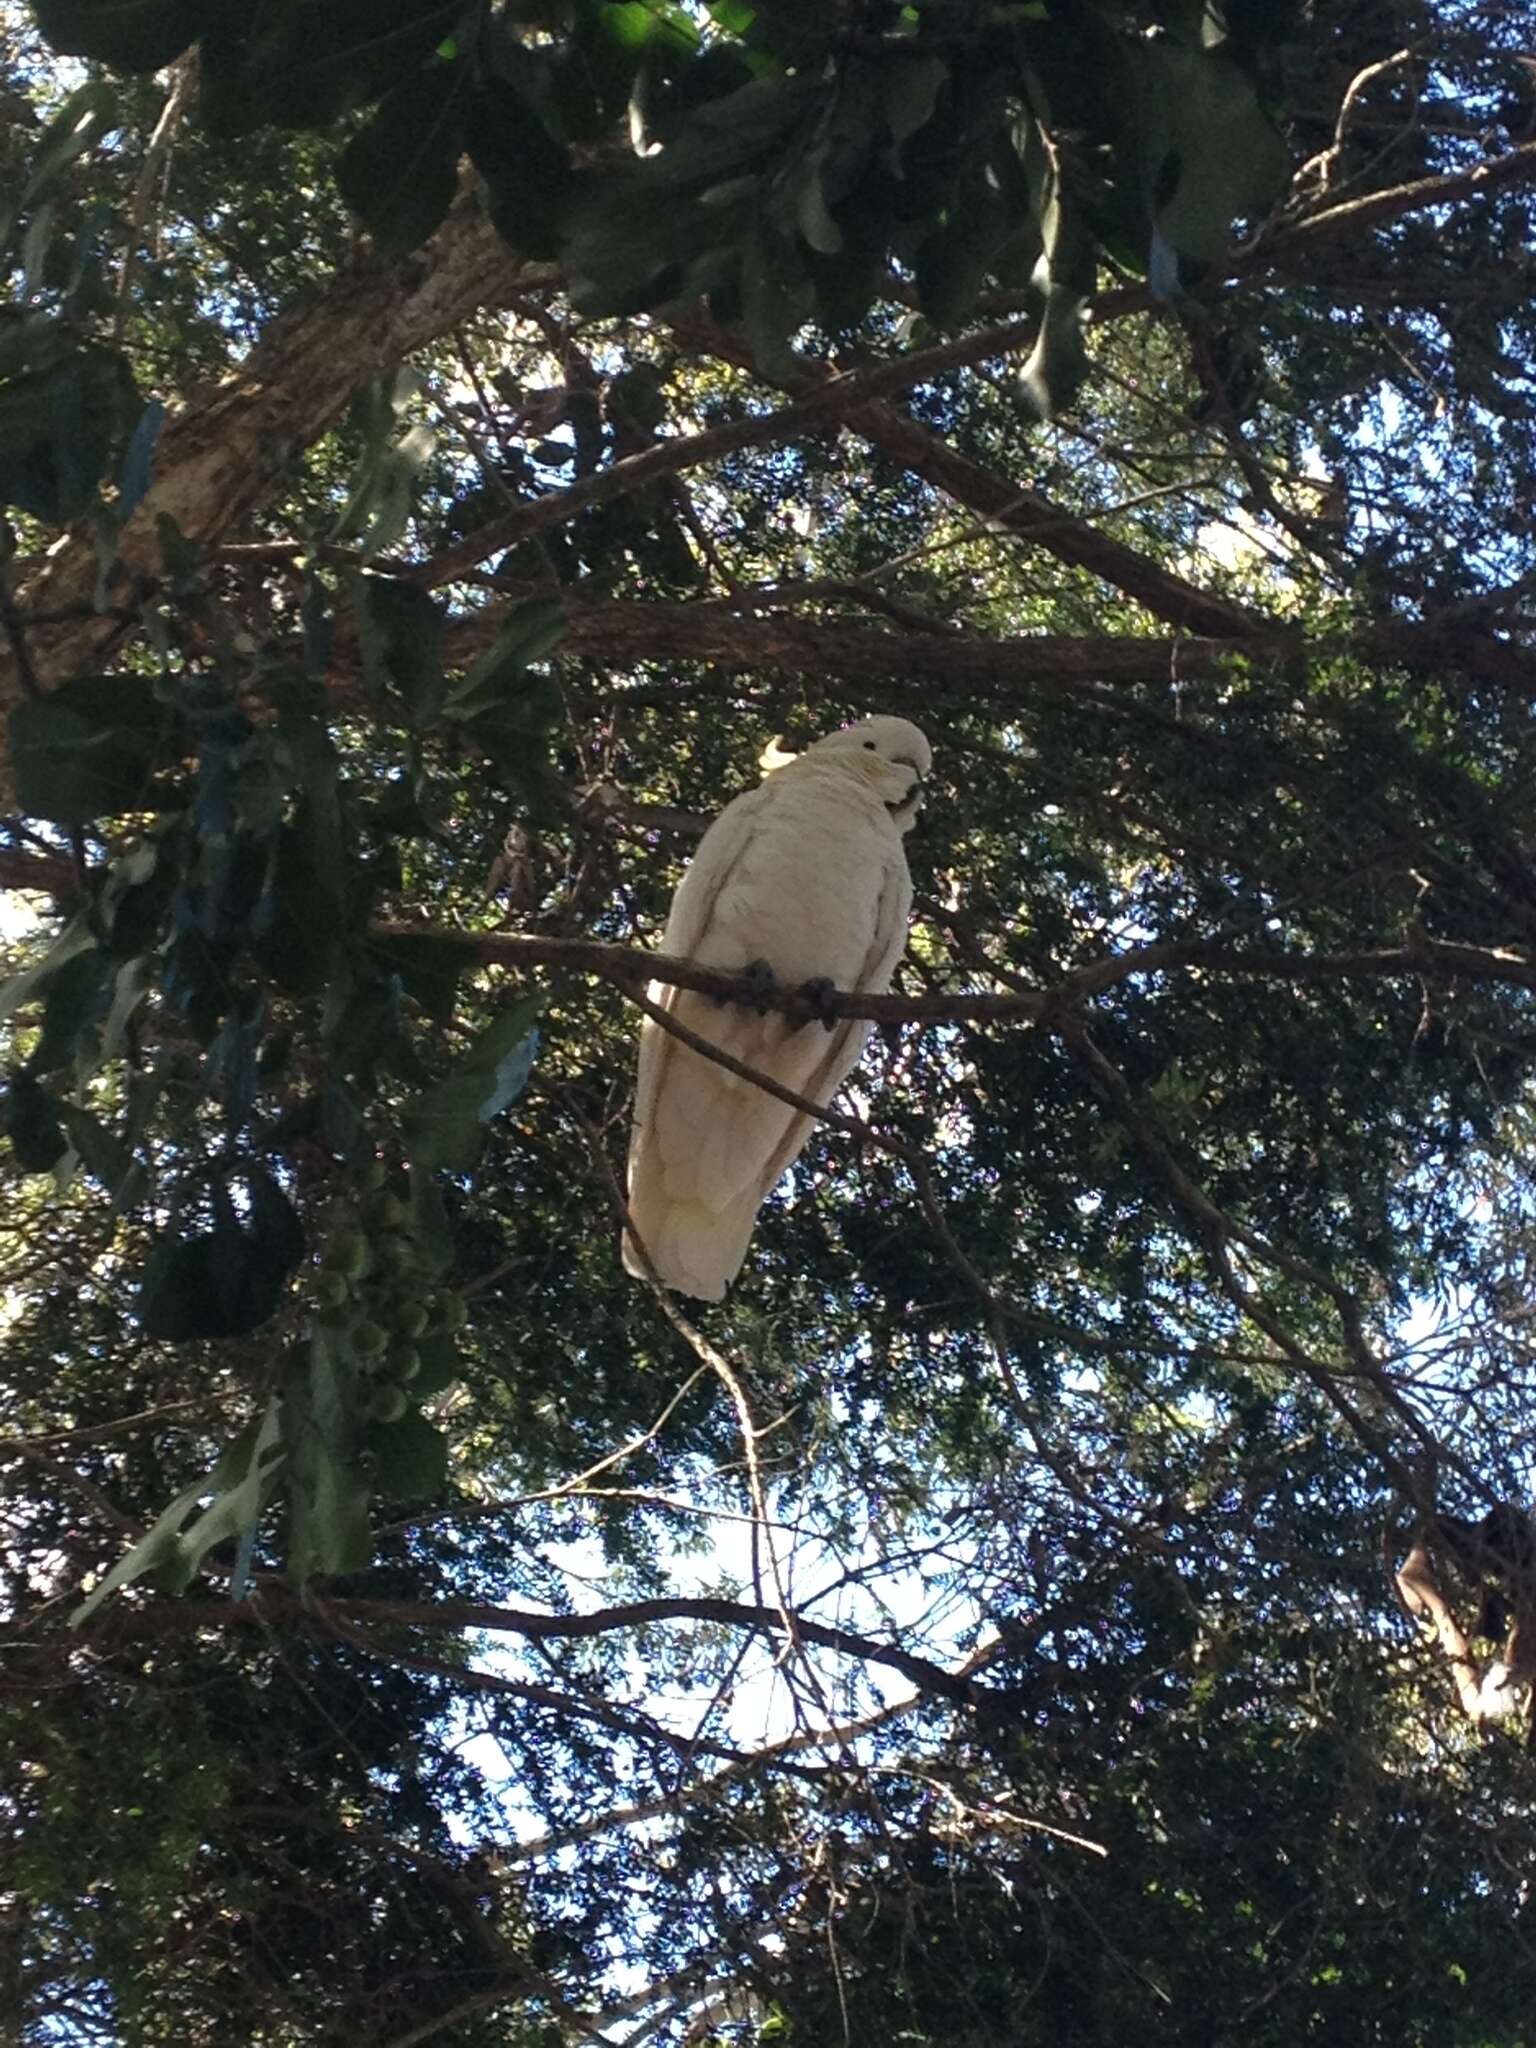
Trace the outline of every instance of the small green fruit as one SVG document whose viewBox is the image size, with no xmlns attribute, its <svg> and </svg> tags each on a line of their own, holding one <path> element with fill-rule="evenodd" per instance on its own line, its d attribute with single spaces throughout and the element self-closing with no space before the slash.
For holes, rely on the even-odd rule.
<svg viewBox="0 0 1536 2048">
<path fill-rule="evenodd" d="M 357 1325 L 352 1334 L 352 1345 L 355 1357 L 364 1360 L 381 1356 L 388 1345 L 388 1333 L 376 1323 L 370 1320 L 364 1320 Z"/>
<path fill-rule="evenodd" d="M 429 1320 L 429 1312 L 421 1301 L 410 1301 L 403 1305 L 397 1318 L 397 1327 L 401 1335 L 408 1338 L 418 1337 L 426 1330 Z"/>
<path fill-rule="evenodd" d="M 370 1399 L 366 1412 L 369 1420 L 385 1424 L 397 1422 L 405 1413 L 409 1404 L 408 1398 L 403 1389 L 397 1386 L 386 1386 L 378 1389 Z"/>
<path fill-rule="evenodd" d="M 322 1270 L 316 1278 L 314 1289 L 315 1300 L 322 1309 L 335 1309 L 344 1306 L 349 1299 L 350 1291 L 347 1279 L 341 1272 L 333 1270 Z"/>
<path fill-rule="evenodd" d="M 393 1376 L 403 1382 L 408 1382 L 416 1377 L 421 1369 L 421 1359 L 419 1353 L 414 1347 L 404 1346 L 391 1353 L 389 1364 Z"/>
<path fill-rule="evenodd" d="M 326 1251 L 325 1262 L 329 1269 L 343 1275 L 349 1280 L 359 1280 L 369 1272 L 372 1262 L 372 1255 L 366 1238 L 359 1231 L 349 1230 L 336 1234 Z"/>
</svg>

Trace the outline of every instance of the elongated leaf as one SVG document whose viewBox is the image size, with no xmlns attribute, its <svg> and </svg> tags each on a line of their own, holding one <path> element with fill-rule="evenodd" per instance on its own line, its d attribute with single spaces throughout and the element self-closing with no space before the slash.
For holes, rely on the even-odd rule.
<svg viewBox="0 0 1536 2048">
<path fill-rule="evenodd" d="M 131 1148 L 87 1110 L 78 1105 L 65 1104 L 61 1113 L 65 1131 L 85 1170 L 119 1203 L 123 1197 L 136 1163 Z"/>
<path fill-rule="evenodd" d="M 112 126 L 116 115 L 116 95 L 104 80 L 90 81 L 70 94 L 50 123 L 32 159 L 19 202 L 22 208 L 32 210 L 55 182 L 62 170 L 78 156 L 91 149 Z"/>
<path fill-rule="evenodd" d="M 86 510 L 140 409 L 125 359 L 113 351 L 88 344 L 45 367 L 25 371 L 0 384 L 0 504 L 12 504 L 51 524 L 67 524 Z"/>
<path fill-rule="evenodd" d="M 516 88 L 504 80 L 488 78 L 476 86 L 463 108 L 466 148 L 487 186 L 492 221 L 501 237 L 517 252 L 538 259 L 550 259 L 559 254 L 563 213 L 573 180 L 567 148 L 552 136 L 537 111 Z"/>
<path fill-rule="evenodd" d="M 26 1065 L 33 1076 L 45 1076 L 66 1068 L 73 1069 L 83 1054 L 91 1066 L 90 1058 L 109 1007 L 118 964 L 104 951 L 94 948 L 76 954 L 52 977 L 47 992 L 42 1033 Z"/>
<path fill-rule="evenodd" d="M 796 370 L 791 340 L 814 311 L 814 289 L 805 259 L 796 243 L 766 222 L 759 223 L 742 248 L 740 283 L 743 316 L 757 366 L 768 377 L 792 377 Z"/>
<path fill-rule="evenodd" d="M 289 1574 L 294 1583 L 302 1585 L 311 1575 L 349 1572 L 366 1566 L 371 1551 L 367 1486 L 359 1460 L 356 1373 L 345 1350 L 325 1328 L 316 1327 L 303 1357 L 305 1369 L 293 1372 L 283 1394 L 283 1432 L 289 1451 Z"/>
<path fill-rule="evenodd" d="M 68 923 L 42 957 L 0 986 L 0 1021 L 4 1021 L 18 1009 L 34 1000 L 74 956 L 94 947 L 95 938 L 87 917 L 82 914 Z"/>
<path fill-rule="evenodd" d="M 173 1501 L 148 1532 L 70 1615 L 71 1626 L 78 1627 L 117 1589 L 150 1572 L 164 1572 L 175 1591 L 185 1589 L 209 1550 L 228 1538 L 239 1538 L 254 1528 L 281 1472 L 280 1409 L 274 1398 L 258 1423 L 253 1423 L 230 1444 L 210 1474 L 194 1482 Z M 214 1496 L 194 1522 L 183 1528 L 205 1496 Z"/>
<path fill-rule="evenodd" d="M 234 135 L 267 123 L 288 128 L 324 127 L 349 109 L 365 106 L 425 64 L 463 15 L 462 0 L 325 0 L 267 0 L 263 7 L 224 12 L 209 27 L 201 55 L 205 119 L 219 132 Z"/>
<path fill-rule="evenodd" d="M 435 1499 L 443 1490 L 447 1472 L 447 1444 L 442 1432 L 425 1419 L 418 1408 L 410 1407 L 395 1423 L 371 1425 L 365 1441 L 373 1460 L 375 1485 L 379 1494 L 401 1500 Z"/>
<path fill-rule="evenodd" d="M 467 74 L 463 65 L 441 64 L 430 67 L 386 95 L 365 126 L 349 142 L 337 164 L 336 179 L 347 205 L 362 219 L 383 254 L 401 255 L 417 247 L 435 231 L 446 215 L 456 190 L 460 108 Z"/>
<path fill-rule="evenodd" d="M 1234 220 L 1267 208 L 1283 188 L 1290 162 L 1284 141 L 1260 105 L 1251 78 L 1226 52 L 1198 50 L 1164 39 L 1147 43 L 1136 73 L 1141 86 L 1142 161 L 1144 188 L 1154 228 L 1167 244 L 1184 255 L 1206 261 L 1218 259 L 1226 250 Z"/>
<path fill-rule="evenodd" d="M 417 1097 L 405 1110 L 404 1127 L 413 1165 L 424 1170 L 468 1171 L 479 1157 L 486 1125 L 520 1094 L 527 1081 L 537 1047 L 536 1020 L 542 1011 L 543 998 L 525 997 L 509 1007 L 489 1027 L 448 1078 Z"/>
<path fill-rule="evenodd" d="M 502 707 L 509 700 L 528 665 L 542 659 L 560 643 L 568 627 L 564 606 L 556 599 L 538 599 L 517 607 L 508 617 L 491 647 L 476 661 L 447 699 L 446 709 L 450 716 L 470 720 L 485 711 Z"/>
<path fill-rule="evenodd" d="M 158 702 L 149 679 L 135 676 L 77 678 L 45 697 L 21 702 L 9 716 L 13 769 L 21 808 L 30 815 L 66 823 L 80 823 L 149 805 L 149 785 L 164 756 L 175 722 L 173 712 Z"/>
<path fill-rule="evenodd" d="M 306 1246 L 302 1227 L 289 1199 L 261 1168 L 248 1172 L 250 1199 L 247 1217 L 242 1224 L 227 1203 L 210 1231 L 162 1239 L 147 1261 L 135 1312 L 147 1335 L 172 1343 L 244 1335 L 273 1316 Z"/>
<path fill-rule="evenodd" d="M 401 934 L 369 941 L 369 952 L 388 976 L 397 976 L 404 992 L 432 1018 L 446 1023 L 453 1015 L 459 981 L 469 962 L 469 950 L 453 939 L 431 934 Z"/>
<path fill-rule="evenodd" d="M 156 398 L 145 406 L 124 453 L 118 476 L 117 515 L 124 519 L 131 515 L 148 491 L 152 478 L 153 451 L 165 418 L 165 405 Z"/>
<path fill-rule="evenodd" d="M 443 609 L 428 592 L 397 579 L 383 576 L 359 576 L 352 579 L 351 590 L 357 616 L 365 679 L 376 702 L 381 702 L 386 679 L 397 687 L 417 727 L 431 726 L 441 709 L 445 685 L 442 667 Z"/>
<path fill-rule="evenodd" d="M 186 49 L 207 23 L 207 0 L 34 0 L 39 31 L 59 53 L 91 58 L 125 71 L 153 71 L 161 69 Z"/>
<path fill-rule="evenodd" d="M 43 1173 L 51 1171 L 70 1149 L 61 1120 L 61 1104 L 28 1073 L 15 1073 L 9 1078 L 0 1107 L 0 1127 L 11 1142 L 17 1167 L 24 1173 Z"/>
</svg>

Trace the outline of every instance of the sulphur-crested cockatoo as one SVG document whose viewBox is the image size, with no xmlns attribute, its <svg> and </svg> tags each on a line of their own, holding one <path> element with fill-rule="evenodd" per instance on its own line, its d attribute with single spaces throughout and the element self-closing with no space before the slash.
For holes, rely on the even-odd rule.
<svg viewBox="0 0 1536 2048">
<path fill-rule="evenodd" d="M 786 988 L 829 982 L 843 990 L 885 992 L 905 945 L 912 889 L 902 841 L 916 814 L 932 753 L 923 732 L 899 717 L 878 717 L 827 736 L 799 755 L 766 755 L 767 779 L 729 804 L 709 828 L 677 892 L 662 942 L 663 951 L 732 973 L 769 971 Z M 699 1298 L 718 1301 L 740 1267 L 760 1203 L 806 1143 L 813 1120 L 692 1050 L 648 1018 L 642 1030 L 628 1188 L 630 1219 L 663 1284 Z M 798 1094 L 825 1106 L 857 1061 L 870 1027 L 863 1021 L 837 1019 L 829 1029 L 653 983 L 650 997 L 699 1036 Z M 625 1265 L 634 1274 L 646 1271 L 632 1240 L 625 1238 Z"/>
</svg>

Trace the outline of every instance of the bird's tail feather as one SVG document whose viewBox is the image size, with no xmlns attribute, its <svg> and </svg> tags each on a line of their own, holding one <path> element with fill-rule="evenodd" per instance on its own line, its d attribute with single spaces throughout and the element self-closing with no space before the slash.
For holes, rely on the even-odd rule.
<svg viewBox="0 0 1536 2048">
<path fill-rule="evenodd" d="M 658 1189 L 649 1200 L 643 1187 L 630 1192 L 631 1221 L 663 1285 L 699 1299 L 719 1301 L 742 1265 L 757 1212 L 756 1190 L 719 1210 L 698 1201 L 671 1199 Z M 638 1277 L 646 1277 L 646 1268 L 630 1235 L 626 1233 L 623 1252 L 625 1268 Z"/>
</svg>

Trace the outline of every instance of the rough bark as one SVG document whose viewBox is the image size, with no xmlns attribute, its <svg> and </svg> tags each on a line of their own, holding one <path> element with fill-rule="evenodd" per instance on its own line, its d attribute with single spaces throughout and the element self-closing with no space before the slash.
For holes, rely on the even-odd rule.
<svg viewBox="0 0 1536 2048">
<path fill-rule="evenodd" d="M 1068 690 L 1143 683 L 1169 685 L 1217 673 L 1236 650 L 1232 639 L 1042 635 L 991 640 L 969 633 L 918 634 L 836 619 L 811 618 L 716 603 L 581 602 L 570 599 L 564 651 L 617 667 L 637 662 L 706 663 L 727 670 L 779 671 L 846 682 L 917 687 L 926 701 L 941 705 L 950 693 L 972 695 L 979 689 L 1023 705 L 1043 687 Z M 469 662 L 490 643 L 507 614 L 500 605 L 454 623 L 444 651 L 451 666 Z M 1294 637 L 1283 627 L 1271 627 L 1268 649 L 1280 655 L 1291 647 Z"/>
<path fill-rule="evenodd" d="M 192 394 L 163 429 L 155 454 L 153 484 L 123 533 L 119 553 L 131 571 L 158 571 L 157 517 L 168 513 L 191 539 L 214 542 L 272 494 L 294 455 L 334 425 L 360 383 L 383 372 L 476 312 L 553 278 L 549 268 L 518 263 L 497 238 L 475 203 L 465 201 L 420 255 L 403 264 L 367 266 L 337 277 L 322 295 L 277 317 L 238 368 L 217 383 Z M 98 564 L 89 537 L 71 532 L 16 594 L 21 612 L 74 617 L 27 632 L 33 665 L 43 686 L 101 665 L 123 629 L 119 620 L 92 611 Z M 0 653 L 0 708 L 13 704 L 23 687 L 9 648 Z M 0 761 L 0 798 L 7 794 L 8 771 Z"/>
</svg>

